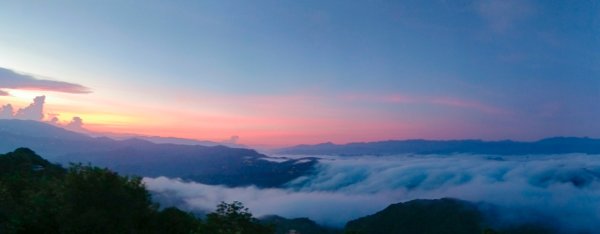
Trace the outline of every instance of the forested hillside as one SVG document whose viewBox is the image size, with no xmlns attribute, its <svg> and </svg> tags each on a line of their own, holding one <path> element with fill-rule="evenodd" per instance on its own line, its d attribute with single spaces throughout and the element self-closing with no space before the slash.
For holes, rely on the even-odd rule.
<svg viewBox="0 0 600 234">
<path fill-rule="evenodd" d="M 152 202 L 150 195 L 139 177 L 125 177 L 107 169 L 77 164 L 66 168 L 51 163 L 25 148 L 20 149 L 0 156 L 0 233 L 6 234 L 19 233 L 168 233 L 273 233 L 272 228 L 261 224 L 239 203 L 222 203 L 215 212 L 209 214 L 204 222 L 192 215 L 175 208 L 158 209 L 158 204 Z"/>
</svg>

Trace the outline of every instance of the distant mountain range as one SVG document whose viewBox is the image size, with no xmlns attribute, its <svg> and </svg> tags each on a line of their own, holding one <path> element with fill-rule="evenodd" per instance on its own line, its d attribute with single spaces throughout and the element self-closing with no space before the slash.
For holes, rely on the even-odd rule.
<svg viewBox="0 0 600 234">
<path fill-rule="evenodd" d="M 97 166 L 107 167 L 120 173 L 125 174 L 151 177 L 164 176 L 173 178 L 177 177 L 207 184 L 221 184 L 231 186 L 254 185 L 261 187 L 277 187 L 304 174 L 314 166 L 316 160 L 292 160 L 284 162 L 276 162 L 265 160 L 267 156 L 250 149 L 231 148 L 223 146 L 213 146 L 170 144 L 159 144 L 140 139 L 116 140 L 104 137 L 93 137 L 83 134 L 69 131 L 43 122 L 20 120 L 0 120 L 0 152 L 8 152 L 20 147 L 30 148 L 46 157 L 50 161 L 63 164 L 72 163 L 90 163 Z"/>
<path fill-rule="evenodd" d="M 560 154 L 573 153 L 600 154 L 600 139 L 569 137 L 554 137 L 532 142 L 522 142 L 506 140 L 502 141 L 458 140 L 396 140 L 342 144 L 327 143 L 312 145 L 301 145 L 275 150 L 279 154 L 302 155 L 383 155 L 406 154 L 447 154 L 460 153 L 475 154 L 508 155 L 545 154 Z"/>
</svg>

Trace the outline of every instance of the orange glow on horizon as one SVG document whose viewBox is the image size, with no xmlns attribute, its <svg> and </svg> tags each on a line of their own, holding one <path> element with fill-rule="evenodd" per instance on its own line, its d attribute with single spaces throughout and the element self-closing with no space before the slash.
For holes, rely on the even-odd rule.
<svg viewBox="0 0 600 234">
<path fill-rule="evenodd" d="M 346 143 L 351 142 L 423 138 L 431 139 L 464 138 L 472 135 L 460 135 L 469 132 L 485 138 L 487 132 L 479 126 L 467 123 L 450 123 L 435 116 L 420 118 L 377 111 L 368 108 L 371 103 L 390 105 L 423 105 L 440 106 L 484 112 L 489 112 L 483 104 L 456 99 L 451 102 L 438 99 L 434 102 L 429 99 L 398 95 L 381 97 L 361 95 L 331 96 L 306 95 L 258 96 L 213 96 L 189 97 L 179 102 L 172 103 L 165 100 L 161 103 L 141 102 L 137 103 L 128 99 L 122 101 L 114 99 L 112 93 L 97 93 L 81 95 L 49 92 L 46 96 L 46 121 L 58 116 L 60 124 L 67 124 L 75 116 L 83 119 L 83 127 L 93 132 L 187 138 L 220 142 L 228 139 L 232 136 L 240 136 L 239 143 L 250 146 L 271 147 L 280 147 L 301 144 L 312 144 L 325 142 Z M 0 102 L 13 103 L 15 110 L 26 106 L 40 93 L 27 90 L 8 90 L 12 96 L 0 97 Z M 347 108 L 340 108 L 339 103 L 348 104 L 348 102 L 355 104 Z"/>
</svg>

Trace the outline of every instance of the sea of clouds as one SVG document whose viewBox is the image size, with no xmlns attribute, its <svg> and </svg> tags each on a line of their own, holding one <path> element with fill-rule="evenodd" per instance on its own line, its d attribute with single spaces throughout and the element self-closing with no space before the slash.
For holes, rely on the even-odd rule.
<svg viewBox="0 0 600 234">
<path fill-rule="evenodd" d="M 253 187 L 228 188 L 223 186 L 207 185 L 163 177 L 143 179 L 147 186 L 161 201 L 192 211 L 212 211 L 220 201 L 242 201 L 255 216 L 275 214 L 290 218 L 308 217 L 323 225 L 341 227 L 350 220 L 377 212 L 391 204 L 416 199 L 431 199 L 449 197 L 491 204 L 503 208 L 501 214 L 496 217 L 498 222 L 509 223 L 532 221 L 551 222 L 563 230 L 597 230 L 600 226 L 600 155 L 567 154 L 561 155 L 506 156 L 466 155 L 406 155 L 379 157 L 372 156 L 352 157 L 339 157 L 325 156 L 320 158 L 314 172 L 290 182 L 284 188 L 264 189 Z"/>
</svg>

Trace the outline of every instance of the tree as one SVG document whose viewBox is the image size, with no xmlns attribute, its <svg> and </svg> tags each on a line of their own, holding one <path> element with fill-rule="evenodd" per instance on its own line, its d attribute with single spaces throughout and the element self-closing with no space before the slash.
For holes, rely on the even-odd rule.
<svg viewBox="0 0 600 234">
<path fill-rule="evenodd" d="M 206 222 L 203 229 L 204 233 L 225 234 L 269 234 L 274 233 L 274 229 L 270 226 L 261 225 L 258 220 L 252 217 L 252 215 L 246 207 L 244 207 L 242 203 L 238 201 L 235 201 L 230 203 L 221 202 L 217 207 L 216 211 L 207 215 Z"/>
<path fill-rule="evenodd" d="M 202 224 L 200 220 L 196 219 L 193 215 L 182 211 L 176 208 L 171 207 L 162 210 L 158 214 L 157 219 L 155 224 L 156 228 L 155 229 L 156 233 L 183 234 L 199 233 Z"/>
<path fill-rule="evenodd" d="M 62 231 L 68 233 L 135 233 L 149 229 L 149 224 L 156 211 L 156 205 L 152 203 L 150 196 L 139 177 L 129 177 L 121 176 L 107 169 L 75 164 L 70 167 L 64 181 L 63 197 L 64 209 L 61 214 Z"/>
<path fill-rule="evenodd" d="M 483 234 L 497 234 L 499 233 L 490 228 L 486 228 L 485 230 L 484 228 Z"/>
</svg>

